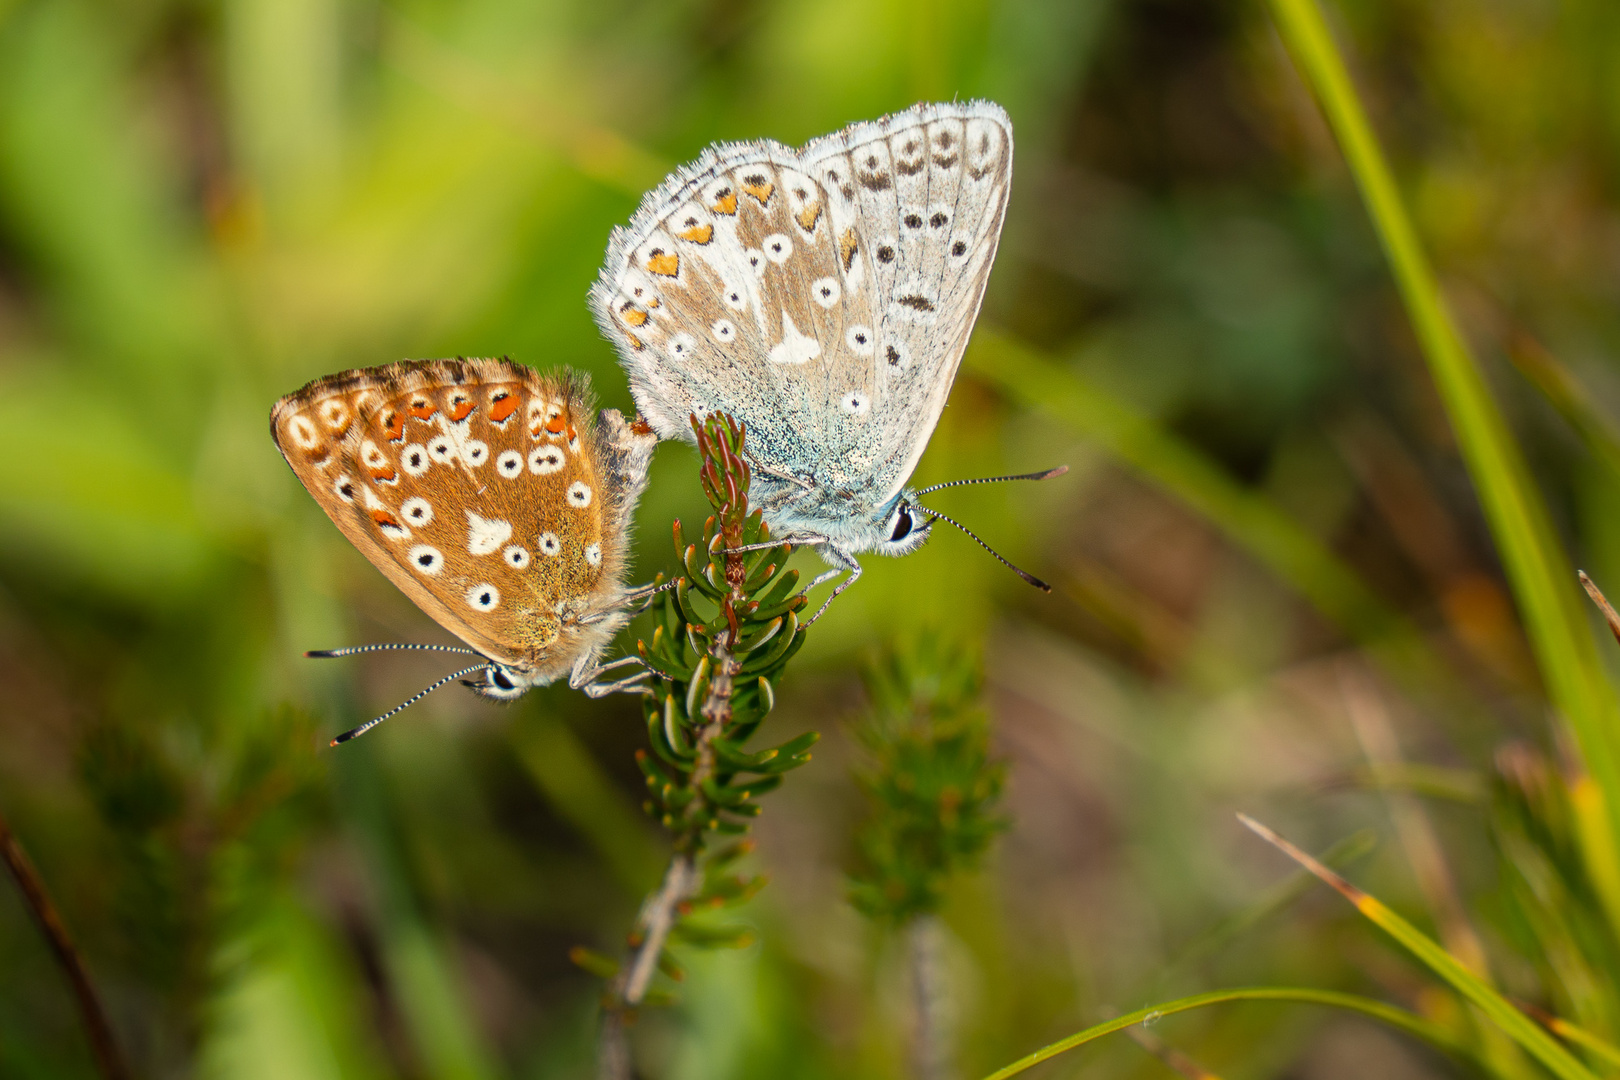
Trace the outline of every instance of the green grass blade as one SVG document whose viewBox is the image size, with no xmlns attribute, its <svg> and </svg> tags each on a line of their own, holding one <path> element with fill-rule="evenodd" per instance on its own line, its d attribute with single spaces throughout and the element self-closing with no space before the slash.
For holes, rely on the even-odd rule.
<svg viewBox="0 0 1620 1080">
<path fill-rule="evenodd" d="M 1383 903 L 1353 885 L 1319 861 L 1247 815 L 1238 815 L 1243 824 L 1345 896 L 1362 914 L 1411 952 L 1415 957 L 1481 1011 L 1485 1017 L 1561 1080 L 1597 1080 L 1594 1075 L 1543 1029 L 1425 934 Z"/>
<path fill-rule="evenodd" d="M 1574 573 L 1556 539 L 1519 448 L 1443 300 L 1436 279 L 1403 206 L 1393 178 L 1316 0 L 1268 0 L 1285 42 L 1323 110 L 1354 175 L 1383 246 L 1497 544 L 1552 702 L 1572 726 L 1586 763 L 1603 796 L 1616 835 L 1620 835 L 1620 711 L 1573 591 Z"/>
<path fill-rule="evenodd" d="M 990 1074 L 985 1080 L 1004 1080 L 1072 1049 L 1140 1023 L 1156 1021 L 1165 1016 L 1218 1004 L 1241 1001 L 1270 1001 L 1322 1005 L 1356 1012 L 1396 1028 L 1454 1057 L 1483 1069 L 1476 1056 L 1447 1029 L 1407 1010 L 1358 995 L 1310 988 L 1276 987 L 1246 987 L 1204 993 L 1156 1004 L 1091 1027 L 1052 1043 Z"/>
</svg>

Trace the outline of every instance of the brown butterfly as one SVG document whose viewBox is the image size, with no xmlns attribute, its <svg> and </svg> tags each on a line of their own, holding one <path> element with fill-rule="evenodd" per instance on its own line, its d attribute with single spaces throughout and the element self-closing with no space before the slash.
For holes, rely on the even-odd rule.
<svg viewBox="0 0 1620 1080">
<path fill-rule="evenodd" d="M 507 360 L 458 359 L 408 362 L 326 376 L 279 400 L 271 414 L 272 438 L 297 477 L 346 537 L 420 608 L 471 647 L 376 645 L 309 653 L 313 656 L 339 656 L 380 649 L 421 648 L 477 655 L 481 662 L 446 677 L 389 712 L 333 741 L 351 739 L 453 679 L 482 672 L 469 686 L 486 696 L 507 701 L 567 674 L 570 685 L 596 696 L 635 685 L 646 672 L 616 682 L 596 683 L 603 671 L 640 660 L 631 656 L 603 666 L 598 657 L 629 618 L 629 605 L 652 590 L 624 587 L 627 536 L 656 438 L 649 428 L 607 408 L 593 421 L 588 378 L 565 369 L 547 376 Z"/>
</svg>

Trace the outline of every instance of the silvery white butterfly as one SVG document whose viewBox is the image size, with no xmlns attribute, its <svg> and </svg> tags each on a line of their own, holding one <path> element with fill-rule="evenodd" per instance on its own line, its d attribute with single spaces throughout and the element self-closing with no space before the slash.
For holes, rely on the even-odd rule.
<svg viewBox="0 0 1620 1080">
<path fill-rule="evenodd" d="M 724 411 L 745 423 L 755 471 L 750 496 L 780 539 L 817 547 L 831 566 L 812 586 L 849 571 L 815 616 L 862 574 L 857 553 L 907 554 L 924 543 L 936 517 L 959 524 L 916 501 L 942 484 L 919 491 L 905 487 L 939 419 L 979 309 L 998 244 L 1010 187 L 1013 133 L 1006 112 L 993 102 L 927 104 L 813 140 L 798 151 L 769 140 L 715 145 L 648 194 L 627 228 L 615 229 L 589 303 L 598 322 L 618 351 L 639 410 L 660 437 L 694 439 L 688 417 Z M 1040 473 L 991 479 L 1043 479 L 1065 469 Z"/>
</svg>

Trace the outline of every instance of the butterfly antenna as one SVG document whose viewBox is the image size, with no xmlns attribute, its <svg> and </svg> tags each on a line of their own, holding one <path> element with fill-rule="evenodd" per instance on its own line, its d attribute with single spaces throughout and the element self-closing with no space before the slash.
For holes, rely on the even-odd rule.
<svg viewBox="0 0 1620 1080">
<path fill-rule="evenodd" d="M 1068 465 L 1063 465 L 1039 472 L 982 478 L 964 479 L 940 483 L 916 491 L 917 496 L 925 495 L 931 492 L 950 487 L 1020 480 L 1040 481 L 1062 475 L 1068 471 Z"/>
<path fill-rule="evenodd" d="M 975 541 L 996 559 L 1030 584 L 1048 593 L 1052 591 L 1051 586 L 1020 568 L 1001 555 L 970 529 L 948 516 L 928 508 L 913 504 L 913 508 L 934 518 L 944 520 L 956 527 Z"/>
<path fill-rule="evenodd" d="M 429 694 L 448 683 L 486 667 L 483 662 L 448 675 L 428 686 L 397 706 L 357 727 L 334 738 L 329 745 L 334 747 L 361 735 L 398 713 L 413 705 Z"/>
<path fill-rule="evenodd" d="M 304 655 L 308 658 L 339 658 L 371 652 L 404 650 L 445 652 L 466 655 L 482 655 L 471 649 L 437 644 L 384 643 L 345 647 L 332 650 L 309 650 Z"/>
</svg>

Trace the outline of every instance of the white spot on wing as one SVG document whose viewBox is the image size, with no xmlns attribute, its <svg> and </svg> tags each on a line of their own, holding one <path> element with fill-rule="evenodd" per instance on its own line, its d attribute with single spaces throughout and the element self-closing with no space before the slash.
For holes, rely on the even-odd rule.
<svg viewBox="0 0 1620 1080">
<path fill-rule="evenodd" d="M 415 477 L 423 475 L 431 466 L 431 460 L 425 448 L 419 444 L 411 444 L 401 451 L 401 466 L 407 474 Z"/>
<path fill-rule="evenodd" d="M 475 556 L 488 555 L 499 549 L 511 537 L 512 527 L 508 521 L 496 519 L 486 519 L 469 509 L 465 511 L 469 524 L 468 551 Z"/>
<path fill-rule="evenodd" d="M 522 456 L 515 451 L 507 450 L 497 456 L 496 467 L 498 474 L 507 479 L 514 479 L 520 475 L 524 468 L 524 462 Z"/>
<path fill-rule="evenodd" d="M 865 414 L 869 411 L 871 404 L 870 396 L 861 391 L 851 391 L 845 393 L 840 400 L 840 407 L 847 413 L 854 416 L 860 416 Z"/>
<path fill-rule="evenodd" d="M 286 425 L 286 430 L 297 446 L 305 450 L 311 450 L 319 445 L 319 437 L 313 424 L 304 415 L 298 414 L 289 419 Z"/>
<path fill-rule="evenodd" d="M 431 505 L 424 497 L 413 497 L 404 501 L 401 505 L 401 513 L 410 524 L 421 528 L 431 523 L 434 517 L 434 512 Z"/>
<path fill-rule="evenodd" d="M 510 545 L 503 551 L 503 558 L 508 565 L 520 570 L 526 568 L 530 562 L 530 554 L 526 549 L 518 545 Z"/>
<path fill-rule="evenodd" d="M 557 534 L 550 532 L 545 532 L 538 535 L 538 547 L 542 554 L 548 557 L 555 557 L 561 552 L 561 544 Z"/>
<path fill-rule="evenodd" d="M 840 285 L 835 277 L 824 277 L 813 282 L 811 286 L 812 296 L 816 303 L 825 308 L 830 309 L 838 303 L 841 293 Z"/>
<path fill-rule="evenodd" d="M 874 334 L 870 327 L 859 324 L 854 324 L 846 331 L 845 340 L 849 348 L 859 356 L 871 356 L 875 346 Z"/>
<path fill-rule="evenodd" d="M 443 568 L 444 562 L 442 554 L 439 550 L 426 544 L 413 547 L 409 552 L 407 557 L 412 568 L 418 572 L 428 576 L 437 576 Z"/>
<path fill-rule="evenodd" d="M 695 341 L 690 334 L 683 332 L 678 332 L 671 337 L 668 347 L 668 353 L 671 359 L 679 361 L 689 359 L 695 348 Z"/>
<path fill-rule="evenodd" d="M 791 255 L 793 251 L 793 244 L 791 239 L 784 234 L 773 234 L 764 238 L 762 245 L 765 257 L 771 262 L 779 265 L 785 262 Z"/>
<path fill-rule="evenodd" d="M 771 362 L 781 364 L 800 364 L 819 356 L 821 351 L 820 344 L 815 338 L 802 334 L 784 308 L 782 312 L 782 325 L 783 339 L 769 350 L 768 358 Z"/>
<path fill-rule="evenodd" d="M 593 566 L 599 566 L 601 562 L 601 547 L 599 543 L 593 543 L 586 547 L 584 553 L 587 562 Z"/>
<path fill-rule="evenodd" d="M 577 481 L 569 487 L 566 498 L 569 504 L 577 508 L 584 508 L 589 506 L 592 499 L 592 489 L 582 481 Z"/>
<path fill-rule="evenodd" d="M 531 452 L 528 463 L 531 472 L 537 475 L 544 475 L 556 472 L 563 468 L 565 461 L 565 453 L 561 447 L 553 444 L 540 447 Z"/>
<path fill-rule="evenodd" d="M 469 605 L 476 610 L 482 612 L 493 611 L 500 603 L 500 593 L 492 584 L 483 583 L 474 586 L 467 591 L 466 598 Z"/>
<path fill-rule="evenodd" d="M 434 462 L 447 465 L 453 463 L 456 459 L 456 451 L 453 441 L 445 435 L 439 435 L 430 440 L 427 444 L 427 452 Z"/>
</svg>

